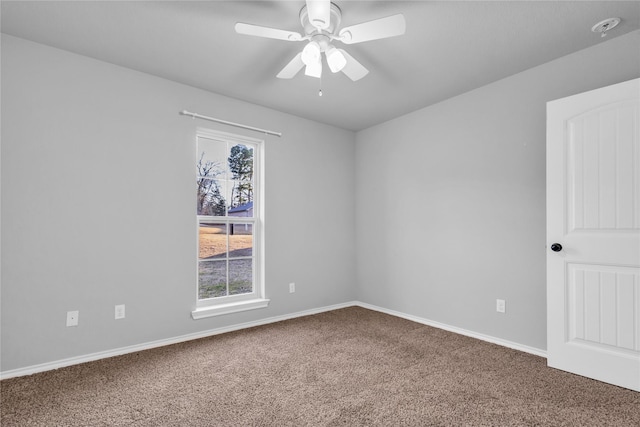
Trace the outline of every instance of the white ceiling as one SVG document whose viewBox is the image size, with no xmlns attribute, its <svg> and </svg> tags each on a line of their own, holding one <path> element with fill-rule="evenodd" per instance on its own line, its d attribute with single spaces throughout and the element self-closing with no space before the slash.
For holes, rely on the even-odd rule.
<svg viewBox="0 0 640 427">
<path fill-rule="evenodd" d="M 342 73 L 331 74 L 326 67 L 321 83 L 324 96 L 319 97 L 320 80 L 305 76 L 302 71 L 292 80 L 276 79 L 276 75 L 303 47 L 304 43 L 265 39 L 236 34 L 233 27 L 237 21 L 301 32 L 298 14 L 305 1 L 41 1 L 1 1 L 1 29 L 4 33 L 49 45 L 217 93 L 350 130 L 359 130 L 432 104 L 576 51 L 640 28 L 640 1 L 356 1 L 334 0 L 342 10 L 342 27 L 403 12 L 408 30 L 404 36 L 352 45 L 340 45 L 370 70 L 369 75 L 354 83 Z M 603 39 L 589 30 L 595 23 L 608 17 L 621 17 L 623 22 Z"/>
</svg>

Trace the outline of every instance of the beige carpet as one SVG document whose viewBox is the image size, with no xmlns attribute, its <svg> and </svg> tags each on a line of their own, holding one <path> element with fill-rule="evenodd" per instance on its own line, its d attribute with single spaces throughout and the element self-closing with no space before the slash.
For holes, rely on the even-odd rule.
<svg viewBox="0 0 640 427">
<path fill-rule="evenodd" d="M 353 307 L 57 370 L 1 382 L 1 426 L 390 426 L 640 426 L 640 393 L 635 392 L 548 368 L 545 359 L 372 311 Z"/>
</svg>

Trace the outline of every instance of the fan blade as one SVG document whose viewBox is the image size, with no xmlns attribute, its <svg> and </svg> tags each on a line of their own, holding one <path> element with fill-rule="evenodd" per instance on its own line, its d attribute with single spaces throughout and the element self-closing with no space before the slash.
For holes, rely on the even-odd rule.
<svg viewBox="0 0 640 427">
<path fill-rule="evenodd" d="M 405 33 L 406 28 L 405 17 L 401 14 L 394 15 L 343 28 L 339 33 L 339 39 L 346 44 L 351 44 L 401 35 Z"/>
<path fill-rule="evenodd" d="M 341 71 L 351 79 L 351 80 L 356 81 L 366 76 L 369 72 L 365 67 L 345 51 L 341 49 L 338 49 L 344 56 L 346 60 L 346 64 Z"/>
<path fill-rule="evenodd" d="M 302 53 L 298 53 L 278 74 L 277 77 L 283 79 L 290 79 L 294 77 L 304 66 L 304 64 L 301 59 Z"/>
<path fill-rule="evenodd" d="M 330 16 L 331 0 L 306 0 L 307 10 L 309 21 L 313 26 L 319 29 L 327 29 L 330 24 Z"/>
<path fill-rule="evenodd" d="M 235 31 L 240 34 L 283 40 L 290 41 L 299 41 L 304 39 L 301 34 L 294 32 L 266 27 L 243 23 L 236 23 L 235 27 Z"/>
</svg>

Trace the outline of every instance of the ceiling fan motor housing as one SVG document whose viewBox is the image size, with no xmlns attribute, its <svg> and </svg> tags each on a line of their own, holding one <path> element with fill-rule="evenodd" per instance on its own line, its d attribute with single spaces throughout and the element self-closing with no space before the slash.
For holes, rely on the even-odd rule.
<svg viewBox="0 0 640 427">
<path fill-rule="evenodd" d="M 308 14 L 307 5 L 303 6 L 300 12 L 300 20 L 301 24 L 305 31 L 305 35 L 310 36 L 317 34 L 334 34 L 335 30 L 339 27 L 341 20 L 341 10 L 333 1 L 330 5 L 330 20 L 329 24 L 327 28 L 321 30 L 317 28 L 310 22 Z"/>
</svg>

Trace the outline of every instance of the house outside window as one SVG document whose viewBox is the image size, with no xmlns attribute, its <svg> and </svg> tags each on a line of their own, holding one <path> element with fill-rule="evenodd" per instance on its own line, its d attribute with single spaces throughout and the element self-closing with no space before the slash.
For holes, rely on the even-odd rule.
<svg viewBox="0 0 640 427">
<path fill-rule="evenodd" d="M 194 319 L 257 308 L 267 307 L 268 301 L 264 297 L 263 259 L 263 178 L 262 171 L 263 141 L 242 136 L 198 128 L 196 142 L 197 239 L 198 245 L 197 274 L 197 298 L 196 309 L 191 313 Z"/>
</svg>

